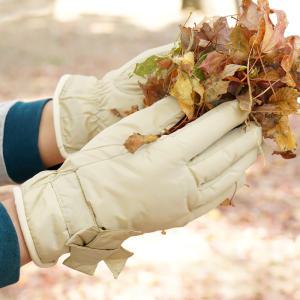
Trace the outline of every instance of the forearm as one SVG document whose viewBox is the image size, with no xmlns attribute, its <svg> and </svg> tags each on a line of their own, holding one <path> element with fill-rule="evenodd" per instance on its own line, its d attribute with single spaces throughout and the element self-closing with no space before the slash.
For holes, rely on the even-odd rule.
<svg viewBox="0 0 300 300">
<path fill-rule="evenodd" d="M 29 102 L 18 102 L 11 106 L 6 115 L 2 116 L 3 122 L 3 132 L 2 143 L 3 150 L 2 169 L 6 171 L 7 175 L 1 177 L 1 184 L 12 182 L 21 183 L 32 177 L 41 171 L 47 169 L 63 162 L 63 158 L 61 157 L 56 143 L 55 132 L 53 123 L 52 101 L 48 99 L 44 100 Z"/>
<path fill-rule="evenodd" d="M 55 133 L 53 118 L 53 102 L 49 101 L 45 106 L 42 113 L 39 130 L 38 144 L 40 156 L 42 161 L 46 168 L 48 168 L 60 164 L 64 160 L 60 154 L 57 144 L 56 140 Z"/>
<path fill-rule="evenodd" d="M 1 241 L 0 246 L 0 288 L 16 283 L 19 279 L 21 265 L 23 265 L 31 261 L 24 239 L 20 226 L 16 210 L 15 202 L 13 197 L 11 194 L 10 197 L 0 201 L 0 237 Z"/>
</svg>

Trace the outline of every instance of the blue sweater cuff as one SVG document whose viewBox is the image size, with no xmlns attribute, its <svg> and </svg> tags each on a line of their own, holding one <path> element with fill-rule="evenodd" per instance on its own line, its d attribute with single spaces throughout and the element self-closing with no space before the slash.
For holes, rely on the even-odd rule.
<svg viewBox="0 0 300 300">
<path fill-rule="evenodd" d="M 16 232 L 13 224 L 8 214 L 2 204 L 0 202 L 0 236 L 1 240 L 0 245 L 0 288 L 4 287 L 11 284 L 15 283 L 19 280 L 20 268 L 20 253 L 18 240 Z"/>
<path fill-rule="evenodd" d="M 50 99 L 43 100 L 32 102 L 18 102 L 10 108 L 6 117 L 4 129 L 3 152 L 4 159 L 8 175 L 15 183 L 21 183 L 32 177 L 39 172 L 45 170 L 45 166 L 44 166 L 40 156 L 38 145 L 39 128 L 42 112 L 45 105 Z"/>
</svg>

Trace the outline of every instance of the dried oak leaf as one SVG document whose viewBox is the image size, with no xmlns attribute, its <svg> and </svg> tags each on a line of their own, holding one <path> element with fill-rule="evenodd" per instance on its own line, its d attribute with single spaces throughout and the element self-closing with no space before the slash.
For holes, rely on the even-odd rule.
<svg viewBox="0 0 300 300">
<path fill-rule="evenodd" d="M 125 141 L 124 146 L 130 153 L 134 153 L 142 146 L 146 144 L 149 144 L 156 141 L 159 137 L 158 135 L 142 135 L 138 133 L 135 133 L 130 136 L 129 136 L 127 140 Z"/>
</svg>

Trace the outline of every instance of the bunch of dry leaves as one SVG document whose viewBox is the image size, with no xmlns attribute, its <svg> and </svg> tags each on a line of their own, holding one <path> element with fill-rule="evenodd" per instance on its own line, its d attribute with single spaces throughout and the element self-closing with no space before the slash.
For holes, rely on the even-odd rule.
<svg viewBox="0 0 300 300">
<path fill-rule="evenodd" d="M 134 73 L 146 79 L 145 83 L 140 85 L 145 96 L 144 101 L 145 106 L 149 106 L 168 95 L 175 96 L 185 116 L 179 123 L 163 134 L 168 134 L 189 123 L 223 102 L 235 100 L 239 101 L 240 109 L 249 112 L 249 120 L 255 122 L 263 128 L 263 137 L 273 139 L 277 145 L 274 154 L 280 154 L 285 158 L 292 158 L 296 156 L 296 140 L 289 124 L 288 116 L 297 112 L 299 106 L 297 100 L 300 89 L 300 38 L 296 36 L 284 37 L 287 24 L 286 14 L 282 11 L 271 9 L 267 0 L 258 0 L 257 4 L 250 0 L 243 0 L 239 15 L 234 16 L 218 17 L 204 20 L 192 28 L 180 25 L 180 38 L 174 45 L 173 49 L 166 56 L 150 56 L 144 62 L 137 64 Z M 138 134 L 134 134 L 124 143 L 129 152 L 135 152 L 141 145 L 155 141 L 159 136 L 145 136 Z M 236 19 L 235 27 L 230 27 L 228 23 L 228 17 Z"/>
</svg>

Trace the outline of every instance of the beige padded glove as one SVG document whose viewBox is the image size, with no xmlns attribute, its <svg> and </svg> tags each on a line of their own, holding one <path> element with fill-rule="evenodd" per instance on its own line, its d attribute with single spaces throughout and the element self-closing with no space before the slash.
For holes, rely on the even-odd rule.
<svg viewBox="0 0 300 300">
<path fill-rule="evenodd" d="M 129 153 L 122 144 L 133 133 L 156 134 L 173 125 L 183 116 L 175 98 L 167 97 L 154 105 L 131 115 L 104 130 L 93 139 L 82 149 L 69 157 L 58 171 L 47 171 L 40 173 L 24 184 L 15 193 L 19 219 L 31 257 L 38 266 L 49 266 L 54 264 L 62 254 L 70 252 L 70 256 L 64 263 L 70 267 L 92 275 L 99 261 L 104 260 L 115 276 L 119 274 L 131 253 L 121 247 L 122 242 L 131 236 L 182 226 L 204 214 L 234 194 L 235 190 L 243 184 L 246 169 L 255 162 L 261 142 L 261 129 L 253 125 L 234 129 L 246 119 L 247 115 L 241 111 L 235 101 L 222 104 L 187 126 L 170 135 L 162 137 L 154 143 L 143 146 L 133 154 Z"/>
<path fill-rule="evenodd" d="M 143 106 L 143 95 L 138 82 L 143 82 L 143 78 L 133 75 L 132 73 L 137 63 L 143 61 L 151 55 L 162 55 L 168 53 L 175 44 L 170 44 L 146 51 L 141 54 L 118 69 L 108 73 L 100 80 L 92 76 L 70 75 L 64 75 L 60 80 L 55 91 L 53 100 L 54 110 L 54 120 L 57 143 L 62 156 L 66 158 L 69 154 L 79 150 L 97 134 L 120 119 L 116 114 L 112 113 L 111 109 L 116 109 L 122 112 L 131 109 L 131 107 L 136 105 L 141 109 Z"/>
</svg>

